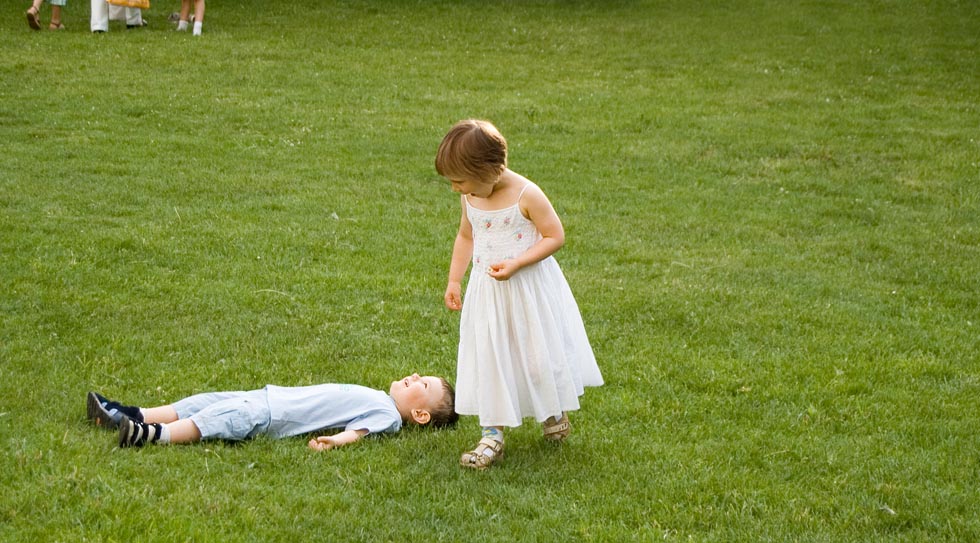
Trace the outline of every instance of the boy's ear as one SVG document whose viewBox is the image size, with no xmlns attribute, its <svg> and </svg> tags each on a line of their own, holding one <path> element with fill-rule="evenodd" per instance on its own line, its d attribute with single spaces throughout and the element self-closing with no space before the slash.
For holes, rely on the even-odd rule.
<svg viewBox="0 0 980 543">
<path fill-rule="evenodd" d="M 414 422 L 419 425 L 424 425 L 430 422 L 431 418 L 429 411 L 421 409 L 413 409 L 411 413 Z"/>
</svg>

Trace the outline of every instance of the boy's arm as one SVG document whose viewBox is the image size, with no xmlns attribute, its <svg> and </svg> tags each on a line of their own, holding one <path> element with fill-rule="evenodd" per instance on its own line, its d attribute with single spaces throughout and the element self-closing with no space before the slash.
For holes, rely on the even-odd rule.
<svg viewBox="0 0 980 543">
<path fill-rule="evenodd" d="M 308 446 L 312 449 L 321 451 L 343 446 L 355 442 L 368 433 L 369 430 L 361 429 L 359 430 L 347 430 L 334 435 L 326 436 L 320 436 L 309 441 Z"/>
</svg>

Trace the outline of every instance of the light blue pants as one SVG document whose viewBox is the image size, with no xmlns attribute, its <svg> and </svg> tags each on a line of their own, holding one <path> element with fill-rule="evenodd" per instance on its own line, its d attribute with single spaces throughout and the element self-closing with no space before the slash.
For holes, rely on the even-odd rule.
<svg viewBox="0 0 980 543">
<path fill-rule="evenodd" d="M 201 432 L 202 440 L 219 439 L 239 441 L 252 438 L 268 431 L 271 419 L 266 389 L 244 392 L 216 392 L 199 394 L 182 399 L 172 405 L 180 419 L 190 418 Z"/>
</svg>

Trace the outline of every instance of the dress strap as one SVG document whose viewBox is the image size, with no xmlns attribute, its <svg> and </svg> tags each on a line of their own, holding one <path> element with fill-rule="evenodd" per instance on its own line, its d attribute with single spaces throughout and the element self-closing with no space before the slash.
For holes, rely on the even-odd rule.
<svg viewBox="0 0 980 543">
<path fill-rule="evenodd" d="M 527 189 L 528 187 L 532 185 L 532 182 L 528 181 L 524 186 L 520 192 L 516 201 L 519 203 L 524 193 Z"/>
</svg>

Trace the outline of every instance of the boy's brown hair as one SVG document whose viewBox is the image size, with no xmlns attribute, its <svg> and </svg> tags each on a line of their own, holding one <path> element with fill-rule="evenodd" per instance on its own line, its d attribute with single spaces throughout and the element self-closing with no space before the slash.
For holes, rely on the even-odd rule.
<svg viewBox="0 0 980 543">
<path fill-rule="evenodd" d="M 444 378 L 440 378 L 444 392 L 443 401 L 430 412 L 430 420 L 429 425 L 435 428 L 450 427 L 455 426 L 460 416 L 455 412 L 455 391 L 453 386 Z"/>
<path fill-rule="evenodd" d="M 487 121 L 470 119 L 457 122 L 443 139 L 438 149 L 435 161 L 436 170 L 441 176 L 454 180 L 471 180 L 489 183 L 495 182 L 507 166 L 507 142 L 494 125 Z"/>
</svg>

